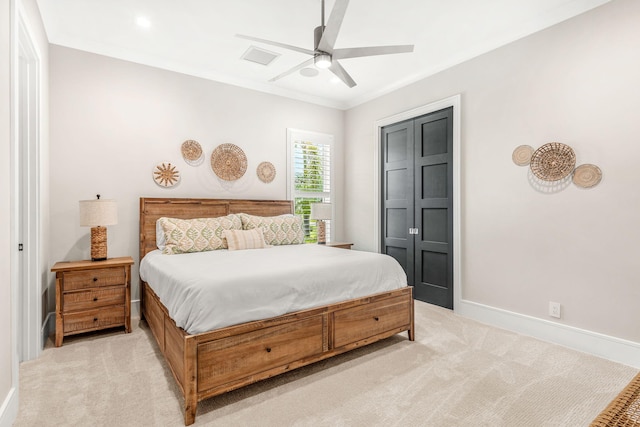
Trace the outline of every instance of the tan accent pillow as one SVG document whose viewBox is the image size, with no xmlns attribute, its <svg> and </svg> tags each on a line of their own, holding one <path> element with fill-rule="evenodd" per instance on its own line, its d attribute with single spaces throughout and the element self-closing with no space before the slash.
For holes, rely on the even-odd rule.
<svg viewBox="0 0 640 427">
<path fill-rule="evenodd" d="M 266 248 L 263 229 L 257 228 L 258 229 L 246 230 L 225 230 L 223 234 L 227 241 L 229 250 L 232 251 L 236 250 L 255 249 L 259 249 Z"/>
<path fill-rule="evenodd" d="M 157 220 L 164 234 L 164 241 L 165 245 L 161 252 L 164 254 L 175 254 L 208 251 L 227 248 L 227 243 L 224 238 L 223 231 L 232 229 L 241 230 L 243 226 L 240 219 L 235 213 L 227 216 L 214 218 L 199 218 L 186 220 L 182 219 L 162 217 Z"/>
<path fill-rule="evenodd" d="M 267 245 L 283 245 L 300 244 L 304 243 L 304 235 L 301 217 L 295 215 L 289 214 L 271 217 L 263 217 L 240 213 L 239 215 L 241 219 L 243 229 L 247 230 L 261 228 L 264 230 L 264 240 Z"/>
</svg>

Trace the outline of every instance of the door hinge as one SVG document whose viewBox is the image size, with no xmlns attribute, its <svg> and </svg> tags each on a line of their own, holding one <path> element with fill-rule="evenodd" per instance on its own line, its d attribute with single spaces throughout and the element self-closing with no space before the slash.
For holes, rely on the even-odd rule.
<svg viewBox="0 0 640 427">
<path fill-rule="evenodd" d="M 409 234 L 411 235 L 415 235 L 419 234 L 419 229 L 417 228 L 409 228 Z"/>
<path fill-rule="evenodd" d="M 18 246 L 18 251 L 23 251 L 23 247 L 24 248 L 22 243 L 19 243 Z"/>
</svg>

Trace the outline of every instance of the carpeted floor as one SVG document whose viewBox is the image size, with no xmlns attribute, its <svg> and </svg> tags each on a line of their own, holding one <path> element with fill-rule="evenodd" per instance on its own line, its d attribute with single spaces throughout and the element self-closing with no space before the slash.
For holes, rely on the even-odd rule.
<svg viewBox="0 0 640 427">
<path fill-rule="evenodd" d="M 416 301 L 416 342 L 408 342 L 405 333 L 365 348 L 282 375 L 200 403 L 195 425 L 218 426 L 517 426 L 587 426 L 637 373 L 635 369 L 530 338 L 480 324 L 458 316 L 447 310 Z M 62 348 L 54 348 L 50 341 L 40 359 L 23 363 L 20 368 L 20 410 L 15 426 L 183 426 L 182 397 L 145 323 L 135 320 L 132 334 L 114 332 L 67 338 Z"/>
</svg>

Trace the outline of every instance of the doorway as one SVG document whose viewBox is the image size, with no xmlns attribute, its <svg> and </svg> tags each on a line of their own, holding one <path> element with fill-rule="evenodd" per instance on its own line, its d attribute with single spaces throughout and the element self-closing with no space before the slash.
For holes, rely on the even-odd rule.
<svg viewBox="0 0 640 427">
<path fill-rule="evenodd" d="M 376 228 L 378 232 L 379 251 L 388 254 L 398 260 L 407 274 L 408 284 L 413 286 L 416 299 L 451 309 L 459 299 L 460 267 L 459 164 L 459 135 L 460 99 L 459 95 L 376 122 L 378 163 L 378 207 Z"/>
</svg>

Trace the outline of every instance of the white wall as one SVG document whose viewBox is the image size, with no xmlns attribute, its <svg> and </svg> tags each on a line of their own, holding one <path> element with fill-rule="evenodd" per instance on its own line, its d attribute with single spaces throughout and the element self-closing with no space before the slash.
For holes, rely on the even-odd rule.
<svg viewBox="0 0 640 427">
<path fill-rule="evenodd" d="M 345 210 L 347 237 L 362 249 L 375 250 L 376 244 L 373 216 L 361 214 L 376 209 L 372 201 L 374 168 L 372 149 L 375 145 L 374 121 L 460 93 L 462 97 L 461 150 L 461 223 L 462 299 L 550 321 L 547 312 L 549 300 L 562 303 L 563 317 L 560 323 L 640 343 L 640 275 L 636 266 L 640 255 L 640 228 L 637 223 L 640 206 L 640 168 L 636 167 L 640 152 L 640 82 L 640 3 L 636 0 L 616 0 L 604 6 L 348 111 L 345 120 L 346 159 L 350 159 L 345 171 L 345 199 L 350 201 Z M 572 185 L 551 195 L 537 190 L 528 180 L 527 168 L 516 166 L 511 159 L 512 150 L 523 143 L 536 148 L 554 140 L 574 147 L 578 164 L 593 163 L 601 168 L 605 177 L 597 187 L 587 190 Z"/>
<path fill-rule="evenodd" d="M 118 200 L 119 223 L 108 228 L 108 253 L 110 257 L 130 255 L 137 261 L 133 271 L 133 300 L 138 297 L 139 197 L 198 197 L 252 199 L 286 199 L 286 128 L 294 128 L 333 134 L 336 142 L 336 182 L 338 203 L 342 200 L 343 117 L 345 112 L 176 73 L 53 45 L 50 50 L 51 130 L 51 261 L 89 258 L 89 229 L 78 226 L 78 200 L 94 198 L 97 193 Z M 212 150 L 221 143 L 233 143 L 242 148 L 248 159 L 248 170 L 244 177 L 232 183 L 221 181 L 212 172 L 209 161 Z M 174 161 L 183 176 L 181 182 L 171 189 L 161 188 L 152 180 L 152 169 L 160 161 Z M 181 143 L 188 139 L 195 139 L 202 145 L 206 156 L 204 164 L 194 167 L 186 164 L 181 155 Z M 273 183 L 264 184 L 256 177 L 256 166 L 263 161 L 271 161 L 278 172 Z M 341 232 L 342 210 L 338 209 L 336 223 L 338 237 Z"/>
</svg>

